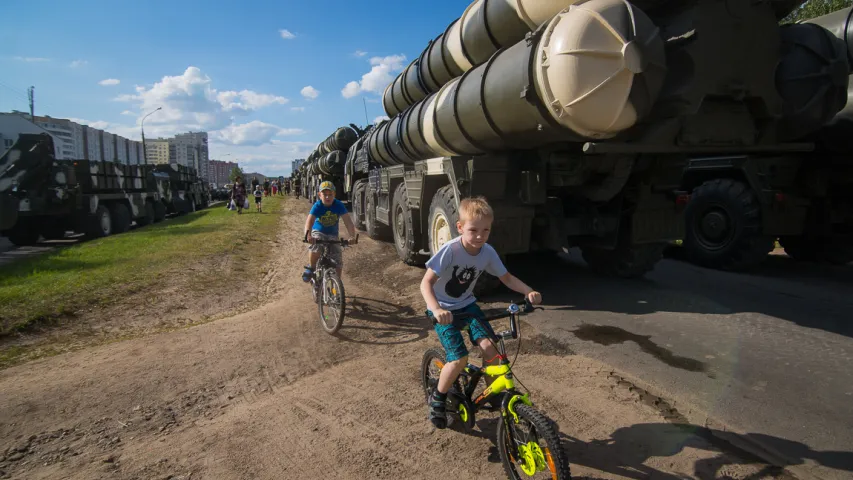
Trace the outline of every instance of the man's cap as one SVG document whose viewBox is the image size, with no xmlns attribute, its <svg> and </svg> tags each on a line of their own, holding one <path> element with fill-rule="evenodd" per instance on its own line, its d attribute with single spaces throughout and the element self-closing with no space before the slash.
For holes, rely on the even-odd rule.
<svg viewBox="0 0 853 480">
<path fill-rule="evenodd" d="M 319 191 L 327 190 L 336 191 L 335 187 L 333 183 L 329 181 L 325 181 L 321 183 L 319 187 Z"/>
</svg>

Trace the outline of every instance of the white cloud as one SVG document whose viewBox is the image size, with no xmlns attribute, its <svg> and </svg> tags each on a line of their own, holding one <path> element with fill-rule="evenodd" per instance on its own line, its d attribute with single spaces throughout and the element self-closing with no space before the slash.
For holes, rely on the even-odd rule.
<svg viewBox="0 0 853 480">
<path fill-rule="evenodd" d="M 285 104 L 290 101 L 286 98 L 279 96 L 265 94 L 261 94 L 247 90 L 243 90 L 239 92 L 231 91 L 221 92 L 217 94 L 217 99 L 222 106 L 224 111 L 228 112 L 234 110 L 251 111 L 275 104 Z"/>
<path fill-rule="evenodd" d="M 279 31 L 281 38 L 286 39 L 292 39 L 296 37 L 296 35 L 285 29 L 280 29 Z"/>
<path fill-rule="evenodd" d="M 367 51 L 357 50 L 353 53 L 354 56 L 358 57 L 362 57 L 366 55 L 367 55 Z"/>
<path fill-rule="evenodd" d="M 291 109 L 289 110 L 296 112 L 303 112 L 305 111 L 305 107 L 291 107 Z"/>
<path fill-rule="evenodd" d="M 213 131 L 226 128 L 233 123 L 233 117 L 237 115 L 246 115 L 253 111 L 276 104 L 286 104 L 289 100 L 283 97 L 246 90 L 236 91 L 217 91 L 212 85 L 212 80 L 197 67 L 189 66 L 182 75 L 164 77 L 149 87 L 135 85 L 135 94 L 123 94 L 114 98 L 115 101 L 133 103 L 139 112 L 150 112 L 162 106 L 162 110 L 146 119 L 146 137 L 149 128 L 158 135 L 169 135 L 189 131 Z"/>
<path fill-rule="evenodd" d="M 257 146 L 270 143 L 275 136 L 298 135 L 305 133 L 305 130 L 294 128 L 283 128 L 267 123 L 255 120 L 244 124 L 233 124 L 219 130 L 210 133 L 211 140 L 224 144 L 231 145 L 242 145 Z"/>
<path fill-rule="evenodd" d="M 355 81 L 347 82 L 347 85 L 342 89 L 341 93 L 344 98 L 350 98 L 356 95 L 360 92 L 361 88 L 359 82 Z"/>
<path fill-rule="evenodd" d="M 39 62 L 48 62 L 52 60 L 48 58 L 38 57 L 28 57 L 16 56 L 12 58 L 16 59 L 14 60 L 22 61 L 30 63 Z"/>
<path fill-rule="evenodd" d="M 341 93 L 344 98 L 350 98 L 362 92 L 369 92 L 382 94 L 387 85 L 393 81 L 397 72 L 402 71 L 406 59 L 405 55 L 392 55 L 384 57 L 373 57 L 369 60 L 372 67 L 370 71 L 363 75 L 360 81 L 351 81 L 342 89 Z"/>
<path fill-rule="evenodd" d="M 114 86 L 120 84 L 120 80 L 112 78 L 108 78 L 103 80 L 99 82 L 98 81 L 99 85 L 106 86 Z"/>
<path fill-rule="evenodd" d="M 377 116 L 373 121 L 374 124 L 378 124 L 384 120 L 389 120 L 389 117 L 384 115 L 382 116 Z"/>
<path fill-rule="evenodd" d="M 143 86 L 137 86 L 114 99 L 128 104 L 121 113 L 127 123 L 116 123 L 101 121 L 74 120 L 137 141 L 141 140 L 139 121 L 143 116 L 162 106 L 162 110 L 148 117 L 145 122 L 145 139 L 170 136 L 189 131 L 208 131 L 212 158 L 217 158 L 226 153 L 231 153 L 227 160 L 239 162 L 242 167 L 270 175 L 289 174 L 290 159 L 305 158 L 316 146 L 317 142 L 284 141 L 307 132 L 299 128 L 287 128 L 257 120 L 236 122 L 234 118 L 249 115 L 261 108 L 289 103 L 287 98 L 248 90 L 230 91 L 217 91 L 212 80 L 196 67 L 189 67 L 180 75 L 163 77 L 157 82 Z M 304 111 L 305 107 L 291 107 L 295 111 Z"/>
<path fill-rule="evenodd" d="M 313 87 L 309 85 L 302 88 L 300 92 L 302 96 L 308 99 L 315 99 L 319 96 L 320 92 Z"/>
<path fill-rule="evenodd" d="M 70 67 L 72 68 L 76 68 L 87 65 L 89 61 L 83 60 L 75 60 L 70 63 Z"/>
</svg>

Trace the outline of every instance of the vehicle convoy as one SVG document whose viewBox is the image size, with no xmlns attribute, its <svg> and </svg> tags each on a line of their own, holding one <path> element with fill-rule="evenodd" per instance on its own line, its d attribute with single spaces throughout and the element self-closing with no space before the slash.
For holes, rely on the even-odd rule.
<svg viewBox="0 0 853 480">
<path fill-rule="evenodd" d="M 169 211 L 186 212 L 194 210 L 195 205 L 206 206 L 210 196 L 193 169 L 168 165 L 129 165 L 112 162 L 88 160 L 55 160 L 53 139 L 47 134 L 20 134 L 16 143 L 0 158 L 0 234 L 19 246 L 33 245 L 42 236 L 48 239 L 62 238 L 69 230 L 95 238 L 128 231 L 133 220 L 140 226 L 162 221 Z"/>
<path fill-rule="evenodd" d="M 808 20 L 799 25 L 782 28 L 782 50 L 790 53 L 777 68 L 777 89 L 783 98 L 799 98 L 798 104 L 806 108 L 790 118 L 798 120 L 781 131 L 785 139 L 796 139 L 799 143 L 789 143 L 777 152 L 759 152 L 752 149 L 736 149 L 703 158 L 691 158 L 685 170 L 683 189 L 691 195 L 685 214 L 686 232 L 684 247 L 690 260 L 700 265 L 735 270 L 743 270 L 760 263 L 773 248 L 777 238 L 787 254 L 795 259 L 842 264 L 853 262 L 853 82 L 849 78 L 849 65 L 853 65 L 853 8 L 849 7 L 830 14 Z M 744 135 L 757 133 L 752 125 L 737 126 L 725 121 L 725 128 L 739 128 Z M 805 35 L 809 31 L 822 35 L 807 41 Z M 832 33 L 839 41 L 828 38 L 827 31 Z M 789 75 L 791 82 L 778 81 Z M 820 89 L 825 89 L 821 95 L 812 95 Z M 830 55 L 833 49 L 844 53 Z"/>
<path fill-rule="evenodd" d="M 371 237 L 393 239 L 400 258 L 410 264 L 421 264 L 456 234 L 457 205 L 463 197 L 484 195 L 496 212 L 490 241 L 501 255 L 579 247 L 591 269 L 624 277 L 640 276 L 655 267 L 667 242 L 685 238 L 684 208 L 713 192 L 744 192 L 728 174 L 747 164 L 760 184 L 750 186 L 769 202 L 766 215 L 744 196 L 741 210 L 754 222 L 737 231 L 763 223 L 768 234 L 802 232 L 810 210 L 796 190 L 782 189 L 798 177 L 829 180 L 814 173 L 831 157 L 822 139 L 846 104 L 850 71 L 848 46 L 838 37 L 816 23 L 780 25 L 780 20 L 802 1 L 711 1 L 621 0 L 488 2 L 476 0 L 414 59 L 384 91 L 383 104 L 389 119 L 367 130 L 349 132 L 343 186 L 358 226 L 364 226 Z M 307 194 L 325 173 L 320 163 L 340 165 L 320 155 L 329 138 L 298 171 Z M 835 193 L 837 183 L 814 185 Z"/>
</svg>

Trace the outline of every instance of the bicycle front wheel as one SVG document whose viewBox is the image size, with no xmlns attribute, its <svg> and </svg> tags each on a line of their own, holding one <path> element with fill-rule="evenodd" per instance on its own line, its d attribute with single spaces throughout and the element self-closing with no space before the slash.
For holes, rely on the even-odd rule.
<svg viewBox="0 0 853 480">
<path fill-rule="evenodd" d="M 568 458 L 562 447 L 557 430 L 553 422 L 534 408 L 519 402 L 515 407 L 519 422 L 515 423 L 514 418 L 507 411 L 507 416 L 499 420 L 497 432 L 497 444 L 500 457 L 508 478 L 515 480 L 523 478 L 535 478 L 561 480 L 567 480 L 571 478 Z"/>
<path fill-rule="evenodd" d="M 346 301 L 344 287 L 342 282 L 333 269 L 325 273 L 320 290 L 320 297 L 318 303 L 318 312 L 321 325 L 326 332 L 330 334 L 336 333 L 342 325 L 344 316 Z"/>
</svg>

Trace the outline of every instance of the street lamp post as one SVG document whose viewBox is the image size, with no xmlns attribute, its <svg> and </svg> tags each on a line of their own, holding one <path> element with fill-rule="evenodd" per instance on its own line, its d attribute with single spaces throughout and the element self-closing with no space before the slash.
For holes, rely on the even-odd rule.
<svg viewBox="0 0 853 480">
<path fill-rule="evenodd" d="M 143 117 L 141 123 L 141 130 L 144 162 L 146 165 L 148 164 L 147 159 L 147 152 L 145 143 L 144 128 L 144 122 L 147 117 L 158 111 L 162 109 L 162 107 L 159 107 Z"/>
</svg>

